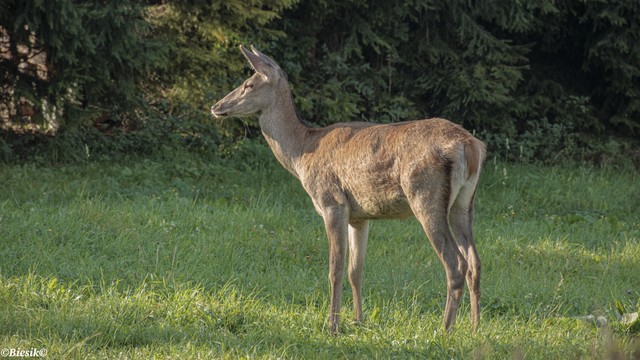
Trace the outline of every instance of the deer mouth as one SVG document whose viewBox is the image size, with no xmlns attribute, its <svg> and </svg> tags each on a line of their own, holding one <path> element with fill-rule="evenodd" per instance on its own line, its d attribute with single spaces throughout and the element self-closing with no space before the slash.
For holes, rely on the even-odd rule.
<svg viewBox="0 0 640 360">
<path fill-rule="evenodd" d="M 228 116 L 228 112 L 222 111 L 221 111 L 220 107 L 221 107 L 219 103 L 218 103 L 213 106 L 212 105 L 211 111 L 212 115 L 217 118 L 220 117 L 224 117 Z"/>
</svg>

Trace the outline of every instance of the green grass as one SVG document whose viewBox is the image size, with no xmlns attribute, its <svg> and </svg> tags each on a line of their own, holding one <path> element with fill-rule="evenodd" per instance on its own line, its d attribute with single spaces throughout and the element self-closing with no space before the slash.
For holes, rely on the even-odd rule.
<svg viewBox="0 0 640 360">
<path fill-rule="evenodd" d="M 41 167 L 26 165 L 0 167 L 0 327 L 0 348 L 47 349 L 49 358 L 168 358 L 172 359 L 249 358 L 525 358 L 529 359 L 613 357 L 616 352 L 628 357 L 639 356 L 638 336 L 577 321 L 574 317 L 595 314 L 616 323 L 615 301 L 633 310 L 640 296 L 640 175 L 635 170 L 548 167 L 487 162 L 476 204 L 476 239 L 483 266 L 481 328 L 475 335 L 470 332 L 469 310 L 466 298 L 453 333 L 444 333 L 441 322 L 445 294 L 443 269 L 415 220 L 372 222 L 365 276 L 365 324 L 351 325 L 351 298 L 345 281 L 343 323 L 340 336 L 329 335 L 325 323 L 328 312 L 328 250 L 321 220 L 296 180 L 277 166 L 269 153 L 262 150 L 259 169 L 241 171 L 222 162 L 183 157 L 178 161 L 130 161 L 125 164 L 91 163 L 81 166 Z"/>
</svg>

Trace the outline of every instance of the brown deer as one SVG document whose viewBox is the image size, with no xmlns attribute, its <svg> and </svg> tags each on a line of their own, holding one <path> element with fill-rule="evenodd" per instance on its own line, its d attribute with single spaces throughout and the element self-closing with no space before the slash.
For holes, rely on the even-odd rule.
<svg viewBox="0 0 640 360">
<path fill-rule="evenodd" d="M 472 233 L 474 199 L 485 152 L 485 145 L 460 126 L 439 118 L 384 124 L 360 122 L 339 123 L 317 129 L 305 125 L 297 114 L 286 74 L 275 61 L 252 47 L 250 51 L 241 45 L 240 49 L 255 71 L 253 75 L 212 107 L 214 117 L 243 116 L 259 113 L 259 124 L 262 132 L 278 161 L 300 181 L 324 221 L 329 244 L 329 278 L 331 293 L 328 324 L 331 332 L 337 332 L 340 324 L 341 294 L 347 244 L 349 249 L 348 273 L 353 295 L 355 322 L 362 322 L 362 281 L 369 220 L 399 218 L 415 216 L 421 224 L 446 271 L 447 295 L 443 325 L 448 331 L 454 323 L 464 289 L 465 278 L 470 292 L 471 318 L 475 332 L 479 323 L 480 264 Z"/>
</svg>

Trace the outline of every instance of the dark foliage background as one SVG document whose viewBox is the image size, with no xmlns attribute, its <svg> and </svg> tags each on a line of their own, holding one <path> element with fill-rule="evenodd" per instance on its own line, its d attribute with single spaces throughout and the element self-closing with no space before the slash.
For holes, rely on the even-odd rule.
<svg viewBox="0 0 640 360">
<path fill-rule="evenodd" d="M 639 138 L 640 130 L 640 2 L 620 0 L 515 1 L 483 0 L 309 0 L 81 1 L 0 0 L 0 85 L 1 156 L 6 162 L 29 157 L 52 161 L 73 161 L 129 155 L 167 154 L 179 150 L 209 154 L 229 154 L 241 152 L 237 139 L 260 138 L 255 119 L 232 119 L 220 124 L 211 120 L 208 108 L 251 73 L 237 49 L 238 44 L 253 44 L 276 59 L 288 73 L 299 109 L 304 119 L 320 125 L 355 120 L 386 122 L 440 116 L 462 124 L 488 143 L 491 156 L 509 160 L 555 162 L 573 160 L 601 163 L 640 162 Z"/>
</svg>

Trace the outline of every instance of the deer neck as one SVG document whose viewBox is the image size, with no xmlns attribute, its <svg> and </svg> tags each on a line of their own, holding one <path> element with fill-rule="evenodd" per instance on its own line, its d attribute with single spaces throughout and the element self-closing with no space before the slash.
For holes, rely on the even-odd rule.
<svg viewBox="0 0 640 360">
<path fill-rule="evenodd" d="M 302 123 L 297 114 L 291 93 L 287 83 L 279 85 L 277 101 L 275 103 L 263 110 L 259 117 L 259 123 L 263 134 L 268 144 L 278 161 L 289 171 L 295 176 L 299 178 L 298 169 L 298 163 L 303 151 L 303 145 L 308 132 L 309 127 Z"/>
</svg>

